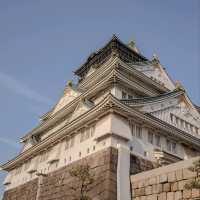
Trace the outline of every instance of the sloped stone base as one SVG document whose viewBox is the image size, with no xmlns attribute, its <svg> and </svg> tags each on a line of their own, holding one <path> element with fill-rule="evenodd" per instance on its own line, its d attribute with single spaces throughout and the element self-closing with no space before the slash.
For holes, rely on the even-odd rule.
<svg viewBox="0 0 200 200">
<path fill-rule="evenodd" d="M 89 192 L 90 195 L 93 200 L 117 200 L 117 150 L 113 148 L 109 148 L 93 154 L 79 161 L 73 163 L 65 167 L 58 169 L 58 170 L 48 174 L 47 176 L 38 178 L 25 184 L 10 190 L 6 191 L 4 195 L 3 200 L 65 200 L 69 200 L 73 199 L 72 196 L 72 192 L 69 188 L 69 186 L 76 185 L 76 181 L 71 177 L 68 172 L 70 168 L 78 164 L 84 163 L 88 163 L 91 167 L 95 175 L 95 181 L 91 188 Z"/>
</svg>

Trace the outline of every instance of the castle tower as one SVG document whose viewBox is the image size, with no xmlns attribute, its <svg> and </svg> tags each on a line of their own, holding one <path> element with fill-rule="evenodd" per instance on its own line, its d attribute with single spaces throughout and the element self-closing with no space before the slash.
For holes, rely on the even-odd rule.
<svg viewBox="0 0 200 200">
<path fill-rule="evenodd" d="M 65 88 L 63 95 L 51 110 L 41 117 L 41 123 L 30 132 L 22 137 L 23 149 L 19 155 L 0 167 L 9 173 L 4 181 L 5 191 L 3 200 L 26 199 L 35 200 L 70 199 L 66 185 L 73 184 L 67 172 L 71 167 L 81 163 L 87 162 L 95 173 L 96 178 L 94 187 L 90 191 L 91 196 L 96 200 L 131 200 L 131 195 L 129 177 L 130 175 L 162 165 L 166 165 L 200 155 L 200 109 L 192 103 L 183 88 L 174 84 L 161 64 L 157 56 L 150 60 L 144 57 L 135 46 L 135 41 L 128 45 L 122 42 L 114 35 L 104 47 L 89 56 L 86 62 L 75 71 L 75 75 L 79 77 L 77 85 L 69 81 Z"/>
</svg>

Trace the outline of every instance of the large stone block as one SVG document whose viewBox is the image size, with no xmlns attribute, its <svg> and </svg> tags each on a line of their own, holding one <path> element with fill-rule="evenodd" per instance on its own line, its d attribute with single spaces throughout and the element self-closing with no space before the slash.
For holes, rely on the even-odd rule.
<svg viewBox="0 0 200 200">
<path fill-rule="evenodd" d="M 179 191 L 175 192 L 174 196 L 174 200 L 182 200 L 182 191 Z"/>
<path fill-rule="evenodd" d="M 185 186 L 185 184 L 188 182 L 185 180 L 181 180 L 183 181 L 179 181 L 178 184 L 178 190 L 184 190 Z"/>
<path fill-rule="evenodd" d="M 164 184 L 163 185 L 163 192 L 169 192 L 171 188 L 170 185 L 170 183 L 166 183 Z"/>
<path fill-rule="evenodd" d="M 188 179 L 193 178 L 197 176 L 197 173 L 195 172 L 190 171 L 192 170 L 187 169 L 183 169 L 183 179 Z"/>
<path fill-rule="evenodd" d="M 148 186 L 146 187 L 145 188 L 145 194 L 147 195 L 151 195 L 152 193 L 152 186 Z"/>
<path fill-rule="evenodd" d="M 149 177 L 148 184 L 151 185 L 155 185 L 157 182 L 157 177 L 151 177 L 150 179 Z"/>
<path fill-rule="evenodd" d="M 183 170 L 181 168 L 180 170 L 176 170 L 175 175 L 176 173 L 176 180 L 179 181 L 183 179 Z"/>
<path fill-rule="evenodd" d="M 165 192 L 163 192 L 158 195 L 158 200 L 167 200 L 167 193 Z"/>
<path fill-rule="evenodd" d="M 166 183 L 168 181 L 168 177 L 167 174 L 161 174 L 159 177 L 159 182 L 162 183 Z"/>
<path fill-rule="evenodd" d="M 167 200 L 174 200 L 175 197 L 174 192 L 168 192 L 167 195 Z"/>
<path fill-rule="evenodd" d="M 188 190 L 184 189 L 183 192 L 183 198 L 188 199 L 186 198 L 191 198 L 191 194 L 192 194 L 191 190 Z"/>
<path fill-rule="evenodd" d="M 161 193 L 163 190 L 163 185 L 161 184 L 155 184 L 157 185 L 152 185 L 152 193 L 155 194 Z"/>
<path fill-rule="evenodd" d="M 195 198 L 200 197 L 200 189 L 192 189 L 192 198 Z"/>
<path fill-rule="evenodd" d="M 169 173 L 168 174 L 168 182 L 175 182 L 176 180 L 176 176 L 175 172 L 171 172 Z"/>
<path fill-rule="evenodd" d="M 158 199 L 158 195 L 157 194 L 153 194 L 148 196 L 147 195 L 147 200 L 157 200 Z"/>
<path fill-rule="evenodd" d="M 178 189 L 178 182 L 173 182 L 175 183 L 171 183 L 171 191 L 177 191 Z"/>
</svg>

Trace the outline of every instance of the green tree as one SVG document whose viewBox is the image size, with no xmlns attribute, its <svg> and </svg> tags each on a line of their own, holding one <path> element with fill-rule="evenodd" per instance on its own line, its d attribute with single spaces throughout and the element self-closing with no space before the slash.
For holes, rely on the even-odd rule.
<svg viewBox="0 0 200 200">
<path fill-rule="evenodd" d="M 197 176 L 196 178 L 185 185 L 185 188 L 188 189 L 200 189 L 200 159 L 194 162 L 192 167 L 189 168 L 190 171 L 195 172 L 196 172 Z"/>
<path fill-rule="evenodd" d="M 70 176 L 75 179 L 75 185 L 71 184 L 74 186 L 69 186 L 69 187 L 72 192 L 71 197 L 73 197 L 73 200 L 92 200 L 90 196 L 89 197 L 88 193 L 90 189 L 90 187 L 94 182 L 94 175 L 91 171 L 91 167 L 87 164 L 82 164 L 80 165 L 76 165 L 76 166 L 71 168 L 69 171 Z"/>
</svg>

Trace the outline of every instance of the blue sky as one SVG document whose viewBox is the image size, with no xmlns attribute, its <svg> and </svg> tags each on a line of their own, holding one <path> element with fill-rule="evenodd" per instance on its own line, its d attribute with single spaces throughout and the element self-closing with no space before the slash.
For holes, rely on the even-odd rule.
<svg viewBox="0 0 200 200">
<path fill-rule="evenodd" d="M 200 105 L 200 36 L 200 0 L 170 0 L 166 1 L 156 0 L 149 1 L 145 0 L 103 0 L 99 1 L 93 0 L 78 1 L 54 0 L 0 0 L 0 118 L 0 163 L 4 162 L 10 159 L 20 151 L 19 138 L 25 134 L 38 124 L 38 117 L 50 109 L 56 102 L 62 93 L 67 80 L 72 79 L 72 71 L 85 61 L 88 55 L 102 46 L 111 38 L 114 33 L 123 41 L 126 42 L 133 38 L 136 40 L 137 45 L 146 57 L 151 58 L 154 51 L 158 54 L 161 62 L 174 80 L 180 80 L 188 92 L 190 97 L 195 103 Z M 0 172 L 0 183 L 3 180 L 4 174 Z M 3 187 L 0 187 L 0 195 L 2 192 Z"/>
</svg>

